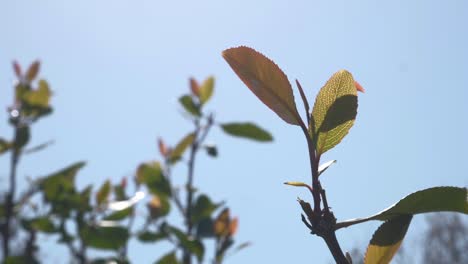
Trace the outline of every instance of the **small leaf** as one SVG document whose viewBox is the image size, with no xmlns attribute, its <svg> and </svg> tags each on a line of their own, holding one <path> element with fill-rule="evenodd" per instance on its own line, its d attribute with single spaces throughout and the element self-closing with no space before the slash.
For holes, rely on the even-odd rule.
<svg viewBox="0 0 468 264">
<path fill-rule="evenodd" d="M 172 151 L 170 155 L 169 160 L 173 163 L 180 159 L 181 157 L 189 146 L 193 143 L 195 139 L 195 134 L 193 133 L 189 133 L 191 134 L 186 135 L 176 146 Z"/>
<path fill-rule="evenodd" d="M 240 47 L 232 48 L 223 51 L 222 55 L 237 75 L 244 83 L 258 98 L 281 118 L 286 122 L 293 125 L 300 125 L 302 122 L 297 110 L 291 85 L 287 77 L 279 67 L 271 60 L 262 54 L 249 47 L 241 46 Z"/>
<path fill-rule="evenodd" d="M 145 184 L 150 191 L 152 193 L 158 196 L 164 196 L 166 197 L 171 195 L 171 188 L 168 182 L 163 173 L 161 166 L 157 161 L 152 163 L 144 163 L 139 166 L 137 170 L 137 181 Z"/>
<path fill-rule="evenodd" d="M 104 218 L 105 221 L 120 221 L 128 217 L 133 214 L 133 207 L 128 207 L 128 208 L 118 211 L 112 213 Z"/>
<path fill-rule="evenodd" d="M 25 76 L 28 82 L 30 82 L 34 80 L 36 78 L 40 68 L 40 62 L 38 61 L 34 61 L 29 67 L 27 71 L 26 76 Z"/>
<path fill-rule="evenodd" d="M 378 220 L 385 221 L 401 215 L 411 215 L 423 213 L 447 211 L 465 213 L 463 214 L 468 214 L 468 193 L 466 188 L 452 187 L 434 187 L 410 194 L 392 206 L 370 217 L 353 219 L 342 222 L 336 224 L 336 229 L 346 227 L 371 220 Z"/>
<path fill-rule="evenodd" d="M 39 217 L 30 220 L 26 220 L 27 223 L 26 224 L 29 228 L 46 233 L 53 233 L 57 231 L 57 229 L 54 224 L 49 217 Z"/>
<path fill-rule="evenodd" d="M 199 262 L 203 261 L 204 251 L 204 247 L 202 243 L 198 240 L 188 236 L 178 229 L 174 227 L 170 227 L 170 231 L 177 237 L 181 246 L 196 256 Z"/>
<path fill-rule="evenodd" d="M 196 232 L 197 237 L 206 238 L 211 238 L 215 236 L 214 231 L 214 223 L 213 219 L 209 218 L 205 218 L 198 222 Z"/>
<path fill-rule="evenodd" d="M 356 81 L 355 82 L 356 90 L 360 92 L 365 93 L 365 89 Z"/>
<path fill-rule="evenodd" d="M 158 140 L 158 148 L 160 153 L 163 157 L 167 157 L 168 153 L 169 155 L 169 150 L 162 139 L 160 137 Z"/>
<path fill-rule="evenodd" d="M 274 140 L 270 133 L 263 129 L 252 123 L 226 123 L 221 125 L 221 127 L 225 133 L 234 136 L 246 138 L 262 142 L 268 142 Z"/>
<path fill-rule="evenodd" d="M 106 180 L 105 183 L 104 183 L 96 194 L 96 201 L 98 205 L 101 205 L 106 202 L 109 196 L 111 188 L 111 184 L 109 180 Z"/>
<path fill-rule="evenodd" d="M 333 160 L 329 161 L 319 166 L 318 170 L 318 174 L 319 176 L 325 171 L 333 164 L 337 162 L 336 160 Z"/>
<path fill-rule="evenodd" d="M 215 220 L 214 223 L 214 232 L 216 236 L 220 237 L 224 237 L 228 235 L 229 234 L 230 216 L 229 208 L 225 208 L 218 216 Z"/>
<path fill-rule="evenodd" d="M 209 197 L 203 194 L 199 195 L 193 207 L 192 216 L 192 223 L 196 224 L 197 223 L 202 220 L 206 218 L 209 218 L 214 211 L 220 206 L 218 205 L 213 203 Z"/>
<path fill-rule="evenodd" d="M 218 151 L 216 146 L 214 145 L 205 145 L 204 147 L 208 155 L 212 157 L 217 157 L 218 155 Z"/>
<path fill-rule="evenodd" d="M 99 249 L 117 250 L 126 244 L 129 238 L 129 234 L 127 229 L 123 227 L 118 226 L 114 227 L 102 227 L 86 226 L 80 230 L 80 235 L 87 246 Z"/>
<path fill-rule="evenodd" d="M 49 107 L 49 103 L 52 93 L 47 82 L 44 80 L 40 80 L 37 88 L 38 89 L 29 91 L 25 96 L 25 101 L 29 104 L 35 106 L 39 106 L 44 108 Z"/>
<path fill-rule="evenodd" d="M 2 138 L 0 138 L 0 154 L 2 154 L 9 150 L 12 146 L 12 143 L 7 141 Z"/>
<path fill-rule="evenodd" d="M 296 187 L 304 187 L 308 188 L 312 193 L 312 187 L 307 184 L 306 184 L 302 182 L 292 181 L 294 182 L 284 182 L 285 185 L 295 186 Z"/>
<path fill-rule="evenodd" d="M 229 225 L 229 236 L 234 236 L 237 231 L 239 223 L 239 221 L 237 217 L 236 217 L 234 218 L 233 218 Z"/>
<path fill-rule="evenodd" d="M 179 264 L 181 263 L 177 260 L 175 252 L 171 252 L 165 255 L 156 262 L 154 263 L 157 264 Z"/>
<path fill-rule="evenodd" d="M 401 215 L 390 220 L 381 225 L 374 234 L 371 240 L 366 252 L 364 264 L 386 264 L 390 262 L 395 254 L 398 250 L 404 238 L 412 219 L 412 215 Z"/>
<path fill-rule="evenodd" d="M 189 95 L 185 95 L 179 98 L 179 101 L 186 111 L 191 114 L 195 116 L 201 116 L 200 107 L 194 102 L 192 97 Z"/>
<path fill-rule="evenodd" d="M 200 95 L 200 87 L 198 83 L 194 78 L 190 78 L 189 81 L 190 85 L 190 89 L 193 95 L 197 97 L 201 96 Z"/>
<path fill-rule="evenodd" d="M 167 235 L 163 233 L 157 233 L 148 231 L 144 231 L 144 232 L 139 233 L 137 237 L 139 241 L 146 243 L 153 243 L 167 238 Z"/>
<path fill-rule="evenodd" d="M 341 70 L 333 75 L 322 88 L 317 96 L 312 112 L 312 117 L 314 124 L 312 134 L 313 138 L 316 143 L 316 149 L 319 156 L 338 144 L 346 135 L 352 126 L 357 113 L 357 93 L 353 78 L 351 74 L 345 70 Z"/>
<path fill-rule="evenodd" d="M 199 94 L 200 103 L 203 105 L 204 104 L 210 99 L 213 93 L 214 89 L 214 78 L 212 77 L 210 77 L 206 79 L 200 87 Z"/>
<path fill-rule="evenodd" d="M 21 67 L 18 63 L 17 61 L 13 61 L 13 68 L 16 76 L 18 80 L 22 79 L 23 78 L 22 76 L 22 72 Z"/>
<path fill-rule="evenodd" d="M 151 219 L 156 219 L 160 217 L 165 216 L 170 212 L 170 204 L 167 198 L 163 197 L 153 196 L 153 198 L 148 202 L 147 206 L 149 210 Z"/>
</svg>

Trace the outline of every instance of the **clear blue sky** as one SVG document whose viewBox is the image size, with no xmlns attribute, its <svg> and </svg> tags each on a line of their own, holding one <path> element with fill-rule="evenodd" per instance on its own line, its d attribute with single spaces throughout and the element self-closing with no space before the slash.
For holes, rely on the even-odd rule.
<svg viewBox="0 0 468 264">
<path fill-rule="evenodd" d="M 140 162 L 157 158 L 156 137 L 161 136 L 174 144 L 191 127 L 180 114 L 176 98 L 188 90 L 188 77 L 193 76 L 200 80 L 210 75 L 216 76 L 216 94 L 209 106 L 220 121 L 247 120 L 255 121 L 273 133 L 276 141 L 272 144 L 258 144 L 225 136 L 217 129 L 209 139 L 221 147 L 218 160 L 200 159 L 195 183 L 217 198 L 227 200 L 234 214 L 240 217 L 239 241 L 251 240 L 254 246 L 228 259 L 227 263 L 328 263 L 332 258 L 322 240 L 309 234 L 300 220 L 300 210 L 295 198 L 312 199 L 305 191 L 281 185 L 286 180 L 308 181 L 310 177 L 305 142 L 299 128 L 287 125 L 259 101 L 240 81 L 220 55 L 222 50 L 237 45 L 250 45 L 276 61 L 292 81 L 298 77 L 311 101 L 330 75 L 341 68 L 349 70 L 368 92 L 359 96 L 358 118 L 350 133 L 340 145 L 325 155 L 324 160 L 335 159 L 339 160 L 323 177 L 330 204 L 340 220 L 372 214 L 388 206 L 410 192 L 436 185 L 468 186 L 468 154 L 468 86 L 468 5 L 466 1 L 192 1 L 126 0 L 38 1 L 17 0 L 0 2 L 0 105 L 3 109 L 11 103 L 13 75 L 10 62 L 15 58 L 24 65 L 38 58 L 42 61 L 42 76 L 48 79 L 54 91 L 53 104 L 56 112 L 33 128 L 33 144 L 54 139 L 56 144 L 42 153 L 23 158 L 19 176 L 40 176 L 79 160 L 88 159 L 88 164 L 78 177 L 80 186 L 109 179 L 116 181 L 131 174 Z M 378 225 L 372 222 L 339 231 L 339 240 L 345 250 L 357 245 L 363 248 Z M 165 252 L 154 246 L 131 249 L 130 256 L 137 263 L 146 263 Z M 5 110 L 0 112 L 0 137 L 11 135 Z M 59 262 L 64 252 L 51 248 L 42 253 Z M 419 231 L 422 217 L 418 217 L 410 228 L 410 235 Z M 6 176 L 7 157 L 0 157 L 1 177 Z"/>
</svg>

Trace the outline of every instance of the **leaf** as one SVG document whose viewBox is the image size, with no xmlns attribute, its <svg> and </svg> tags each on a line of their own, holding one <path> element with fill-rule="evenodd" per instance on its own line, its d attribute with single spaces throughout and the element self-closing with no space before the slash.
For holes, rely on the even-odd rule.
<svg viewBox="0 0 468 264">
<path fill-rule="evenodd" d="M 214 232 L 216 236 L 221 237 L 227 236 L 229 234 L 230 216 L 229 208 L 225 208 L 218 216 L 215 220 L 214 223 Z"/>
<path fill-rule="evenodd" d="M 246 138 L 262 142 L 268 142 L 274 140 L 270 133 L 263 129 L 252 123 L 226 123 L 221 125 L 221 127 L 225 133 L 234 136 Z"/>
<path fill-rule="evenodd" d="M 204 104 L 210 99 L 213 93 L 214 89 L 214 77 L 210 77 L 206 79 L 200 87 L 199 94 L 200 103 L 203 105 Z"/>
<path fill-rule="evenodd" d="M 153 197 L 147 205 L 150 215 L 152 219 L 156 219 L 160 217 L 168 215 L 170 211 L 170 204 L 167 198 L 163 196 L 159 197 L 157 196 L 153 196 Z"/>
<path fill-rule="evenodd" d="M 171 233 L 175 235 L 177 238 L 181 246 L 196 256 L 199 262 L 203 261 L 204 251 L 204 247 L 202 243 L 198 240 L 188 236 L 178 229 L 174 227 L 170 227 L 170 229 Z"/>
<path fill-rule="evenodd" d="M 140 232 L 137 237 L 139 241 L 146 243 L 153 243 L 167 238 L 167 235 L 163 233 L 157 233 L 149 231 L 143 231 L 145 232 Z"/>
<path fill-rule="evenodd" d="M 218 151 L 216 145 L 205 145 L 204 147 L 207 153 L 210 157 L 217 157 L 218 155 Z"/>
<path fill-rule="evenodd" d="M 128 208 L 118 211 L 112 213 L 104 218 L 105 221 L 119 221 L 124 219 L 133 214 L 133 207 L 128 207 Z"/>
<path fill-rule="evenodd" d="M 12 146 L 12 143 L 7 141 L 2 138 L 0 138 L 0 154 L 2 154 L 9 150 Z"/>
<path fill-rule="evenodd" d="M 203 219 L 208 218 L 209 218 L 214 211 L 220 206 L 218 205 L 213 203 L 209 197 L 203 194 L 199 195 L 193 207 L 192 216 L 192 223 L 196 224 Z"/>
<path fill-rule="evenodd" d="M 193 143 L 195 139 L 195 134 L 193 133 L 189 133 L 191 134 L 186 135 L 176 146 L 172 151 L 170 155 L 169 160 L 172 162 L 179 160 L 189 146 Z"/>
<path fill-rule="evenodd" d="M 200 87 L 198 83 L 194 78 L 190 78 L 189 81 L 190 85 L 190 89 L 193 95 L 197 97 L 201 96 L 200 95 Z"/>
<path fill-rule="evenodd" d="M 213 219 L 209 218 L 205 218 L 198 222 L 196 232 L 197 237 L 206 238 L 211 238 L 215 236 L 214 231 L 214 223 Z"/>
<path fill-rule="evenodd" d="M 109 196 L 111 188 L 111 184 L 109 180 L 106 180 L 105 183 L 104 183 L 96 194 L 96 201 L 98 205 L 101 205 L 106 202 Z"/>
<path fill-rule="evenodd" d="M 77 162 L 65 168 L 46 177 L 42 179 L 40 183 L 40 187 L 44 192 L 46 200 L 53 200 L 59 196 L 64 195 L 68 192 L 74 188 L 74 180 L 77 173 L 85 164 L 84 162 Z"/>
<path fill-rule="evenodd" d="M 137 180 L 140 182 L 145 184 L 152 194 L 154 194 L 158 196 L 162 196 L 166 197 L 171 195 L 171 188 L 169 183 L 163 174 L 161 166 L 158 162 L 154 162 L 150 163 L 144 163 L 139 166 L 137 170 Z"/>
<path fill-rule="evenodd" d="M 192 97 L 189 95 L 185 95 L 179 98 L 179 101 L 186 111 L 191 114 L 195 116 L 201 116 L 200 107 L 194 102 Z"/>
<path fill-rule="evenodd" d="M 412 215 L 401 215 L 386 222 L 380 226 L 374 234 L 371 240 L 366 252 L 364 264 L 385 264 L 389 263 L 395 254 L 398 250 L 405 236 L 412 219 Z"/>
<path fill-rule="evenodd" d="M 157 264 L 177 264 L 181 263 L 177 260 L 175 252 L 171 252 L 165 255 L 156 262 L 154 263 Z"/>
<path fill-rule="evenodd" d="M 308 188 L 312 193 L 312 187 L 311 187 L 308 185 L 302 182 L 293 181 L 291 182 L 284 182 L 285 185 L 288 185 L 298 187 L 304 187 Z"/>
<path fill-rule="evenodd" d="M 53 233 L 57 231 L 57 229 L 49 217 L 39 217 L 32 219 L 23 221 L 26 227 L 32 229 L 46 233 Z"/>
<path fill-rule="evenodd" d="M 25 94 L 25 101 L 29 104 L 35 106 L 39 106 L 45 108 L 49 107 L 49 103 L 52 93 L 47 82 L 44 80 L 40 80 L 38 85 L 39 85 L 37 89 L 36 90 L 32 90 Z"/>
<path fill-rule="evenodd" d="M 258 98 L 281 118 L 286 122 L 293 125 L 301 125 L 302 121 L 297 110 L 291 85 L 283 71 L 271 60 L 262 54 L 249 47 L 242 46 L 233 48 L 223 51 L 222 55 L 237 75 L 244 83 Z"/>
<path fill-rule="evenodd" d="M 316 149 L 319 156 L 338 144 L 346 135 L 352 126 L 357 113 L 357 92 L 352 75 L 348 71 L 342 70 L 333 75 L 322 88 L 317 96 L 312 112 L 313 125 L 311 133 L 316 144 Z"/>
<path fill-rule="evenodd" d="M 337 162 L 336 160 L 333 160 L 329 161 L 319 166 L 318 170 L 318 174 L 319 176 L 325 171 L 333 164 Z"/>
<path fill-rule="evenodd" d="M 466 188 L 452 187 L 434 187 L 413 193 L 405 197 L 397 203 L 382 211 L 372 216 L 365 218 L 352 219 L 342 222 L 336 224 L 336 229 L 346 227 L 371 220 L 378 220 L 385 221 L 401 215 L 411 215 L 423 213 L 446 211 L 457 212 L 468 214 L 468 202 L 467 198 L 468 194 Z"/>
<path fill-rule="evenodd" d="M 30 82 L 34 80 L 36 78 L 40 68 L 40 62 L 38 61 L 34 61 L 29 67 L 26 73 L 26 76 L 25 76 L 28 82 Z"/>
<path fill-rule="evenodd" d="M 86 226 L 80 230 L 80 235 L 87 246 L 99 249 L 117 250 L 126 244 L 129 238 L 129 234 L 127 229 L 123 227 L 118 226 L 114 227 L 104 227 Z"/>
</svg>

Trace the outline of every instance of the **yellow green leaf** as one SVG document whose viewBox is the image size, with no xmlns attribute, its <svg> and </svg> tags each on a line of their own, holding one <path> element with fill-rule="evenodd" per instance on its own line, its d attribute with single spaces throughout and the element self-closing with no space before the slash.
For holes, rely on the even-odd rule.
<svg viewBox="0 0 468 264">
<path fill-rule="evenodd" d="M 380 226 L 374 234 L 371 240 L 366 252 L 364 264 L 386 264 L 390 262 L 398 250 L 404 238 L 412 219 L 412 215 L 401 215 L 386 222 Z"/>
<path fill-rule="evenodd" d="M 312 117 L 311 121 L 313 125 L 309 128 L 313 138 L 316 142 L 316 147 L 318 156 L 337 145 L 346 135 L 353 124 L 357 113 L 357 93 L 355 83 L 351 73 L 342 69 L 333 75 L 322 88 L 317 96 L 312 112 Z"/>
<path fill-rule="evenodd" d="M 214 89 L 214 77 L 209 77 L 204 81 L 200 87 L 199 92 L 199 96 L 200 102 L 202 105 L 206 103 L 211 97 L 213 93 Z"/>
<path fill-rule="evenodd" d="M 232 48 L 225 50 L 222 54 L 224 58 L 238 76 L 245 84 L 258 98 L 281 118 L 286 122 L 293 125 L 300 125 L 302 121 L 297 110 L 291 85 L 283 71 L 271 60 L 262 54 L 249 47 L 241 46 L 240 47 Z"/>
<path fill-rule="evenodd" d="M 188 147 L 192 144 L 195 139 L 195 134 L 193 133 L 189 133 L 191 134 L 186 135 L 176 146 L 171 152 L 169 160 L 173 162 L 174 162 L 181 158 L 181 157 Z"/>
<path fill-rule="evenodd" d="M 40 80 L 38 84 L 38 88 L 36 90 L 32 90 L 28 92 L 25 96 L 25 100 L 30 104 L 32 105 L 44 107 L 48 107 L 49 105 L 49 101 L 52 94 L 48 84 L 45 80 Z"/>
</svg>

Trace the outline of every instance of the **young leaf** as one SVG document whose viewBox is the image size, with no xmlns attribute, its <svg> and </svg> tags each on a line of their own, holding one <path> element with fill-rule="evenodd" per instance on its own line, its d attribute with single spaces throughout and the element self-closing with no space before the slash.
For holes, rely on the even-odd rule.
<svg viewBox="0 0 468 264">
<path fill-rule="evenodd" d="M 107 201 L 108 197 L 110 193 L 111 188 L 111 184 L 109 180 L 106 180 L 106 181 L 101 187 L 97 193 L 96 196 L 96 201 L 98 205 L 100 205 Z"/>
<path fill-rule="evenodd" d="M 264 130 L 256 125 L 252 123 L 226 123 L 221 125 L 221 127 L 225 133 L 234 136 L 246 138 L 258 141 L 265 142 L 272 141 L 273 139 L 270 133 Z"/>
<path fill-rule="evenodd" d="M 194 223 L 195 224 L 204 219 L 210 217 L 213 212 L 213 211 L 217 209 L 219 205 L 212 202 L 210 198 L 203 194 L 199 196 L 198 197 L 193 207 L 192 219 L 192 223 Z"/>
<path fill-rule="evenodd" d="M 230 213 L 229 208 L 225 208 L 217 217 L 214 222 L 214 232 L 216 236 L 221 237 L 227 236 L 229 233 L 230 217 Z"/>
<path fill-rule="evenodd" d="M 29 82 L 33 81 L 36 77 L 39 71 L 40 67 L 40 62 L 38 61 L 34 61 L 29 67 L 27 71 L 26 76 L 25 76 L 28 82 Z"/>
<path fill-rule="evenodd" d="M 346 135 L 352 126 L 357 113 L 357 93 L 352 74 L 344 70 L 341 70 L 333 75 L 322 88 L 316 98 L 312 113 L 312 117 L 314 124 L 314 131 L 311 132 L 316 143 L 316 148 L 319 156 L 338 144 Z"/>
<path fill-rule="evenodd" d="M 346 227 L 371 220 L 378 220 L 385 221 L 401 215 L 411 215 L 423 213 L 446 211 L 457 212 L 468 214 L 468 202 L 467 197 L 468 193 L 466 188 L 452 187 L 434 187 L 410 194 L 392 206 L 372 216 L 365 218 L 352 219 L 342 222 L 336 224 L 336 229 Z"/>
<path fill-rule="evenodd" d="M 163 233 L 156 233 L 149 231 L 145 231 L 138 233 L 137 237 L 140 242 L 147 243 L 153 243 L 160 240 L 167 238 L 167 234 Z"/>
<path fill-rule="evenodd" d="M 406 233 L 411 222 L 412 216 L 410 215 L 401 215 L 386 222 L 380 226 L 374 234 L 371 240 L 366 252 L 364 264 L 385 264 L 389 263 L 399 248 L 403 240 Z"/>
<path fill-rule="evenodd" d="M 169 160 L 172 162 L 179 160 L 188 147 L 192 144 L 195 139 L 195 134 L 193 133 L 189 133 L 191 134 L 186 135 L 176 146 L 172 151 L 170 155 Z"/>
<path fill-rule="evenodd" d="M 210 145 L 205 145 L 204 147 L 208 155 L 212 157 L 217 157 L 218 155 L 218 150 L 216 146 L 217 145 L 208 144 Z"/>
<path fill-rule="evenodd" d="M 206 79 L 200 87 L 199 94 L 200 103 L 203 105 L 204 104 L 210 99 L 213 93 L 214 87 L 214 78 L 212 77 L 210 77 Z"/>
<path fill-rule="evenodd" d="M 240 47 L 232 48 L 223 51 L 222 55 L 237 75 L 245 84 L 258 98 L 281 118 L 286 122 L 293 125 L 301 125 L 302 121 L 297 110 L 291 85 L 287 77 L 279 67 L 271 60 L 262 54 L 249 47 L 241 46 Z"/>
<path fill-rule="evenodd" d="M 45 108 L 49 106 L 49 101 L 52 94 L 52 92 L 49 87 L 48 83 L 44 80 L 40 80 L 38 84 L 38 88 L 36 90 L 32 90 L 25 94 L 25 100 L 28 104 L 36 106 L 44 107 Z"/>
<path fill-rule="evenodd" d="M 129 232 L 126 228 L 118 226 L 112 227 L 102 227 L 88 226 L 84 226 L 80 231 L 80 235 L 87 246 L 99 249 L 117 250 L 126 244 L 129 237 Z"/>
<path fill-rule="evenodd" d="M 197 97 L 201 96 L 200 95 L 200 87 L 198 83 L 194 78 L 190 78 L 189 81 L 190 85 L 190 89 L 193 95 Z"/>
</svg>

